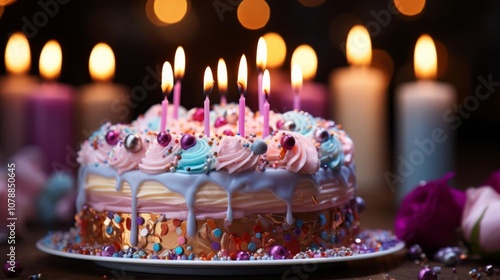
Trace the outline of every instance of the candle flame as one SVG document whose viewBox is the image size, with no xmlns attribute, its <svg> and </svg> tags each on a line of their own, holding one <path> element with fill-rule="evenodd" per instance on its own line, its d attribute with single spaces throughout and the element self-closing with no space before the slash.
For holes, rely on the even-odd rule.
<svg viewBox="0 0 500 280">
<path fill-rule="evenodd" d="M 242 55 L 239 66 L 238 75 L 238 81 L 237 79 L 238 84 L 238 88 L 240 92 L 240 94 L 244 94 L 246 92 L 247 82 L 247 70 L 248 72 L 247 65 L 247 61 L 245 55 Z"/>
<path fill-rule="evenodd" d="M 257 68 L 261 73 L 266 68 L 267 60 L 267 45 L 265 39 L 262 37 L 260 37 L 258 41 L 257 48 L 257 55 L 256 62 Z"/>
<path fill-rule="evenodd" d="M 218 62 L 217 70 L 217 74 L 219 91 L 222 92 L 226 92 L 227 90 L 228 79 L 227 74 L 227 68 L 224 59 L 220 58 Z"/>
<path fill-rule="evenodd" d="M 416 44 L 414 58 L 414 66 L 415 74 L 418 79 L 434 79 L 437 74 L 437 54 L 435 45 L 433 39 L 429 35 L 425 34 L 418 39 Z"/>
<path fill-rule="evenodd" d="M 268 69 L 266 69 L 263 74 L 262 81 L 262 91 L 264 95 L 265 95 L 267 99 L 270 92 L 270 84 L 271 86 L 270 78 L 270 74 Z"/>
<path fill-rule="evenodd" d="M 208 66 L 207 66 L 204 73 L 204 92 L 205 96 L 208 96 L 212 90 L 214 85 L 214 81 L 212 71 L 210 67 Z"/>
<path fill-rule="evenodd" d="M 314 78 L 316 74 L 317 68 L 318 63 L 316 54 L 314 50 L 311 46 L 307 45 L 302 45 L 297 47 L 292 55 L 291 64 L 292 66 L 295 62 L 300 66 L 304 80 L 309 80 Z"/>
<path fill-rule="evenodd" d="M 179 80 L 183 78 L 185 70 L 185 54 L 184 50 L 180 45 L 176 50 L 174 58 L 174 66 L 175 78 Z"/>
<path fill-rule="evenodd" d="M 113 51 L 110 46 L 104 43 L 97 43 L 94 47 L 90 55 L 89 62 L 89 70 L 91 78 L 95 81 L 108 81 L 112 79 L 114 75 L 115 71 L 115 57 Z"/>
<path fill-rule="evenodd" d="M 294 91 L 300 91 L 302 87 L 303 82 L 303 78 L 301 69 L 299 64 L 298 63 L 294 63 L 292 66 L 291 75 L 292 87 Z"/>
<path fill-rule="evenodd" d="M 173 72 L 171 64 L 167 61 L 163 63 L 162 72 L 161 86 L 163 93 L 167 95 L 172 91 L 173 85 Z"/>
<path fill-rule="evenodd" d="M 31 65 L 31 61 L 30 50 L 29 42 L 24 34 L 19 32 L 14 32 L 10 37 L 7 43 L 5 53 L 5 64 L 7 72 L 11 74 L 24 74 L 28 72 Z"/>
<path fill-rule="evenodd" d="M 355 25 L 350 31 L 347 38 L 346 47 L 346 52 L 347 60 L 350 65 L 361 66 L 365 66 L 370 65 L 372 58 L 372 49 L 370 36 L 366 28 L 360 25 Z"/>
<path fill-rule="evenodd" d="M 58 42 L 54 40 L 49 40 L 45 45 L 42 50 L 40 55 L 39 66 L 39 70 L 42 77 L 47 80 L 54 80 L 58 78 L 60 74 L 61 70 L 62 62 L 62 51 L 60 46 Z"/>
</svg>

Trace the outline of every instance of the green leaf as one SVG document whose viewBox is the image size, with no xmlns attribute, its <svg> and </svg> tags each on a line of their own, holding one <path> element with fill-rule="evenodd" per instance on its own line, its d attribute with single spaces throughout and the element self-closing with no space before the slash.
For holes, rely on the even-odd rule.
<svg viewBox="0 0 500 280">
<path fill-rule="evenodd" d="M 471 247 L 472 251 L 481 254 L 485 253 L 484 249 L 480 247 L 480 228 L 481 222 L 487 209 L 488 209 L 488 206 L 486 206 L 479 218 L 474 225 L 471 232 L 471 240 L 470 238 Z"/>
</svg>

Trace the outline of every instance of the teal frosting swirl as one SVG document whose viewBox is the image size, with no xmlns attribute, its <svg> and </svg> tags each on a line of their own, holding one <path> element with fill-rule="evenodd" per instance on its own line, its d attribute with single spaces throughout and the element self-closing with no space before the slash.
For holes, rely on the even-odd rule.
<svg viewBox="0 0 500 280">
<path fill-rule="evenodd" d="M 196 144 L 192 147 L 186 150 L 182 150 L 181 154 L 181 158 L 177 165 L 176 171 L 183 174 L 192 173 L 190 174 L 207 172 L 212 169 L 215 161 L 213 155 L 212 146 L 208 144 L 209 140 L 206 138 L 196 138 Z"/>
<path fill-rule="evenodd" d="M 319 153 L 321 166 L 333 169 L 342 164 L 343 164 L 344 156 L 341 143 L 335 135 L 330 135 L 329 139 L 321 144 L 319 147 Z"/>
<path fill-rule="evenodd" d="M 316 127 L 316 121 L 313 116 L 308 113 L 304 112 L 294 111 L 288 111 L 282 115 L 283 120 L 286 124 L 287 121 L 291 121 L 295 124 L 295 129 L 293 131 L 301 134 L 305 136 L 312 137 L 314 131 Z"/>
</svg>

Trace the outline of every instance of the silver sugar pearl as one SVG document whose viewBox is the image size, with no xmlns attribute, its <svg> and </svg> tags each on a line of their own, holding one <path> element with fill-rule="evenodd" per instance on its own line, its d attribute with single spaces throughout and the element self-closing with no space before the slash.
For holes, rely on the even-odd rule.
<svg viewBox="0 0 500 280">
<path fill-rule="evenodd" d="M 267 152 L 268 147 L 265 141 L 259 139 L 254 141 L 251 146 L 251 149 L 255 154 L 260 155 L 261 155 Z"/>
<path fill-rule="evenodd" d="M 142 141 L 140 137 L 136 134 L 128 134 L 124 140 L 124 145 L 125 149 L 129 152 L 135 153 L 139 152 L 142 148 Z"/>
<path fill-rule="evenodd" d="M 326 129 L 319 127 L 314 131 L 314 138 L 317 142 L 321 143 L 325 142 L 329 139 L 330 135 L 328 131 Z"/>
<path fill-rule="evenodd" d="M 296 127 L 296 126 L 295 122 L 291 120 L 287 120 L 283 125 L 283 129 L 286 130 L 291 131 L 295 131 Z"/>
</svg>

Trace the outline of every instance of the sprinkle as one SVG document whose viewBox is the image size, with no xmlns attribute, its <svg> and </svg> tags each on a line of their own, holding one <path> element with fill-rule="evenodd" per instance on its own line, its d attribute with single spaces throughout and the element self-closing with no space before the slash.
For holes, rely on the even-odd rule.
<svg viewBox="0 0 500 280">
<path fill-rule="evenodd" d="M 186 240 L 185 238 L 181 236 L 181 237 L 178 238 L 178 244 L 182 245 L 185 244 Z"/>
<path fill-rule="evenodd" d="M 222 230 L 218 229 L 220 228 L 215 228 L 213 231 L 213 235 L 218 238 L 222 236 Z"/>
<path fill-rule="evenodd" d="M 182 247 L 179 246 L 175 248 L 175 253 L 178 255 L 182 255 L 184 251 Z"/>
<path fill-rule="evenodd" d="M 318 203 L 317 199 L 313 194 L 312 197 L 311 197 L 313 201 L 317 206 L 318 204 Z"/>
<path fill-rule="evenodd" d="M 158 243 L 154 243 L 153 245 L 153 249 L 155 252 L 159 252 L 161 249 L 161 245 Z"/>
</svg>

